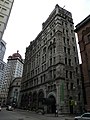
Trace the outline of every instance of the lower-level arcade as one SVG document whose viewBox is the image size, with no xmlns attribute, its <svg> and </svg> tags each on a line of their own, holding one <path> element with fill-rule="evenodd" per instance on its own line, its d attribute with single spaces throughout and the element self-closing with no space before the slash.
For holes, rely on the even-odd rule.
<svg viewBox="0 0 90 120">
<path fill-rule="evenodd" d="M 35 110 L 33 111 L 38 110 L 40 109 L 43 110 L 47 113 L 55 113 L 56 107 L 56 99 L 55 95 L 51 94 L 52 95 L 48 95 L 48 97 L 45 97 L 45 94 L 43 90 L 41 89 L 37 92 L 38 91 L 34 91 L 32 94 L 31 91 L 28 95 L 27 93 L 22 95 L 21 98 L 20 107 L 23 109 Z"/>
<path fill-rule="evenodd" d="M 56 108 L 57 109 L 59 113 L 69 113 L 73 114 L 74 113 L 78 113 L 82 111 L 83 107 L 82 103 L 81 102 L 82 98 L 81 97 L 78 93 L 79 92 L 77 88 L 73 89 L 72 90 L 71 92 L 68 88 L 68 91 L 66 85 L 63 80 L 55 82 L 45 84 L 41 86 L 39 86 L 36 88 L 30 89 L 32 90 L 27 90 L 21 91 L 20 96 L 20 102 L 19 107 L 23 109 L 26 109 L 34 111 L 41 110 L 45 111 L 47 113 L 55 113 Z"/>
</svg>

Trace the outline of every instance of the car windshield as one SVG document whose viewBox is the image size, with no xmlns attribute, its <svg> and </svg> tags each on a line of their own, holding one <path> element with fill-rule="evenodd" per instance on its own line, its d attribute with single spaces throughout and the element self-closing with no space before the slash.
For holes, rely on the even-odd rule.
<svg viewBox="0 0 90 120">
<path fill-rule="evenodd" d="M 84 114 L 83 113 L 82 117 L 90 117 L 90 114 L 88 113 Z"/>
</svg>

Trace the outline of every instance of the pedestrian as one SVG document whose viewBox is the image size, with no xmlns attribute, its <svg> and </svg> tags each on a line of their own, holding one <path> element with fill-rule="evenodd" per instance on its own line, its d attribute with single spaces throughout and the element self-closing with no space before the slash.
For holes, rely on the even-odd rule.
<svg viewBox="0 0 90 120">
<path fill-rule="evenodd" d="M 55 113 L 55 117 L 58 117 L 58 110 L 56 108 Z"/>
</svg>

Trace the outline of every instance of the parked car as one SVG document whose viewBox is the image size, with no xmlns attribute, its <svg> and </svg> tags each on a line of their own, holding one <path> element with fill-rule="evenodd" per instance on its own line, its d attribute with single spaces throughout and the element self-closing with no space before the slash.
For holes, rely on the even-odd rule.
<svg viewBox="0 0 90 120">
<path fill-rule="evenodd" d="M 6 110 L 12 111 L 13 109 L 11 105 L 8 105 L 6 108 Z"/>
<path fill-rule="evenodd" d="M 0 107 L 0 112 L 1 110 L 1 105 Z"/>
<path fill-rule="evenodd" d="M 75 117 L 75 119 L 73 120 L 90 120 L 90 113 L 86 112 L 88 113 L 85 113 L 80 116 Z"/>
</svg>

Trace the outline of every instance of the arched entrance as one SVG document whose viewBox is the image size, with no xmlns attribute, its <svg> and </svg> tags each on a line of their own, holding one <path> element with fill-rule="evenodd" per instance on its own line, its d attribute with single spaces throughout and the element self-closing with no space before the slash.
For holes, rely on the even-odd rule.
<svg viewBox="0 0 90 120">
<path fill-rule="evenodd" d="M 24 93 L 21 97 L 21 101 L 20 106 L 22 109 L 24 106 L 24 97 L 25 99 L 24 95 Z"/>
<path fill-rule="evenodd" d="M 41 89 L 38 94 L 38 108 L 43 108 L 43 103 L 44 93 Z"/>
<path fill-rule="evenodd" d="M 26 94 L 24 94 L 21 96 L 21 100 L 20 107 L 23 109 L 28 109 L 29 103 L 29 96 L 26 92 Z"/>
<path fill-rule="evenodd" d="M 54 96 L 52 95 L 51 94 L 48 98 L 47 103 L 47 112 L 50 113 L 55 113 L 56 107 L 56 100 Z"/>
<path fill-rule="evenodd" d="M 37 109 L 37 94 L 36 90 L 33 94 L 33 110 L 36 109 Z"/>
<path fill-rule="evenodd" d="M 32 97 L 33 99 L 32 94 L 30 91 L 29 96 L 29 110 L 32 110 L 32 104 L 33 100 Z"/>
<path fill-rule="evenodd" d="M 26 92 L 24 100 L 24 109 L 28 109 L 28 102 L 29 104 L 28 94 Z"/>
</svg>

